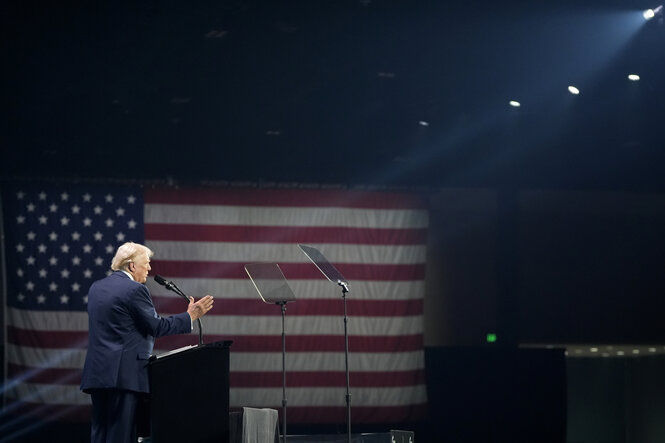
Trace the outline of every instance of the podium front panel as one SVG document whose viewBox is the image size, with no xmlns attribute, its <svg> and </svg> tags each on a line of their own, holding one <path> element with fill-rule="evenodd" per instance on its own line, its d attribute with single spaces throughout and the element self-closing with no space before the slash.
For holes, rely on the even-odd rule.
<svg viewBox="0 0 665 443">
<path fill-rule="evenodd" d="M 150 383 L 151 387 L 150 410 L 151 443 L 187 442 L 191 443 L 228 442 L 229 404 L 229 342 L 218 342 L 192 348 L 155 359 L 150 364 Z"/>
</svg>

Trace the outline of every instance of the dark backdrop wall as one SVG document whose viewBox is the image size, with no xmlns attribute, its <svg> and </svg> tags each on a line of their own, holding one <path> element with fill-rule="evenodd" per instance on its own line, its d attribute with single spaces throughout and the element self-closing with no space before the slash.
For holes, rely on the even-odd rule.
<svg viewBox="0 0 665 443">
<path fill-rule="evenodd" d="M 432 194 L 426 305 L 426 342 L 428 346 L 451 345 L 476 345 L 485 342 L 487 332 L 499 332 L 497 344 L 502 344 L 502 337 L 515 337 L 515 343 L 632 343 L 652 344 L 665 343 L 665 330 L 662 326 L 662 313 L 665 307 L 665 194 L 611 192 L 547 191 L 540 190 L 514 191 L 445 189 Z"/>
</svg>

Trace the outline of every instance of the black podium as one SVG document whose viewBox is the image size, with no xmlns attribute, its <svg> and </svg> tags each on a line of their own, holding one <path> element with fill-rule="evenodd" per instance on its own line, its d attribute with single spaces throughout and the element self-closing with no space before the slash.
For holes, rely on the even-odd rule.
<svg viewBox="0 0 665 443">
<path fill-rule="evenodd" d="M 149 366 L 151 395 L 150 400 L 150 417 L 151 443 L 187 442 L 192 443 L 213 443 L 228 442 L 229 426 L 229 347 L 232 341 L 221 341 L 214 343 L 177 350 L 157 356 L 153 356 Z"/>
</svg>

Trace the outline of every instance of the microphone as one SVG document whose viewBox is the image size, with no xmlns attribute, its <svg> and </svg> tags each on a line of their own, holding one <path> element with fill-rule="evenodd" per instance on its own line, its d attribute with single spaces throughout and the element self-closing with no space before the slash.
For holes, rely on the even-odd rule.
<svg viewBox="0 0 665 443">
<path fill-rule="evenodd" d="M 166 289 L 170 290 L 175 292 L 184 298 L 188 302 L 190 302 L 190 298 L 179 289 L 172 281 L 168 281 L 159 275 L 155 275 L 154 280 L 159 284 L 166 287 Z M 200 318 L 197 318 L 197 322 L 199 329 L 199 346 L 203 345 L 202 334 L 202 323 Z"/>
<path fill-rule="evenodd" d="M 154 275 L 154 280 L 159 284 L 166 287 L 168 290 L 172 290 L 174 286 L 173 282 L 166 281 L 161 275 Z"/>
<path fill-rule="evenodd" d="M 177 287 L 172 281 L 168 281 L 165 279 L 160 275 L 155 275 L 154 280 L 159 284 L 166 287 L 167 290 L 170 290 L 175 292 L 180 295 L 184 298 L 189 302 L 189 298 L 181 291 Z"/>
</svg>

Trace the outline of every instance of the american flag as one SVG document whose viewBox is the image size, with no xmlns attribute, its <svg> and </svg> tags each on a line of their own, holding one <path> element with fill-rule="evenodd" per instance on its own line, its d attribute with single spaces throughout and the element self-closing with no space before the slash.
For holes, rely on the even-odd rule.
<svg viewBox="0 0 665 443">
<path fill-rule="evenodd" d="M 68 186 L 9 186 L 3 194 L 7 274 L 6 315 L 7 375 L 5 386 L 5 412 L 28 411 L 46 416 L 88 418 L 89 398 L 78 389 L 87 342 L 86 292 L 92 282 L 106 275 L 116 248 L 127 240 L 143 243 L 153 250 L 152 272 L 175 282 L 186 294 L 198 297 L 209 293 L 217 298 L 214 309 L 203 319 L 204 342 L 231 340 L 230 406 L 270 407 L 280 409 L 282 398 L 281 309 L 277 306 L 263 303 L 245 272 L 245 263 L 278 262 L 297 299 L 286 308 L 286 344 L 287 392 L 290 423 L 342 423 L 346 422 L 343 305 L 341 288 L 328 281 L 297 247 L 298 243 L 317 247 L 348 280 L 350 291 L 347 297 L 352 423 L 398 423 L 423 418 L 427 404 L 423 344 L 423 311 L 428 211 L 423 197 L 410 193 L 311 189 L 163 188 Z M 148 283 L 158 312 L 162 315 L 185 311 L 186 302 L 149 279 Z M 196 334 L 157 339 L 155 353 L 198 343 Z"/>
</svg>

